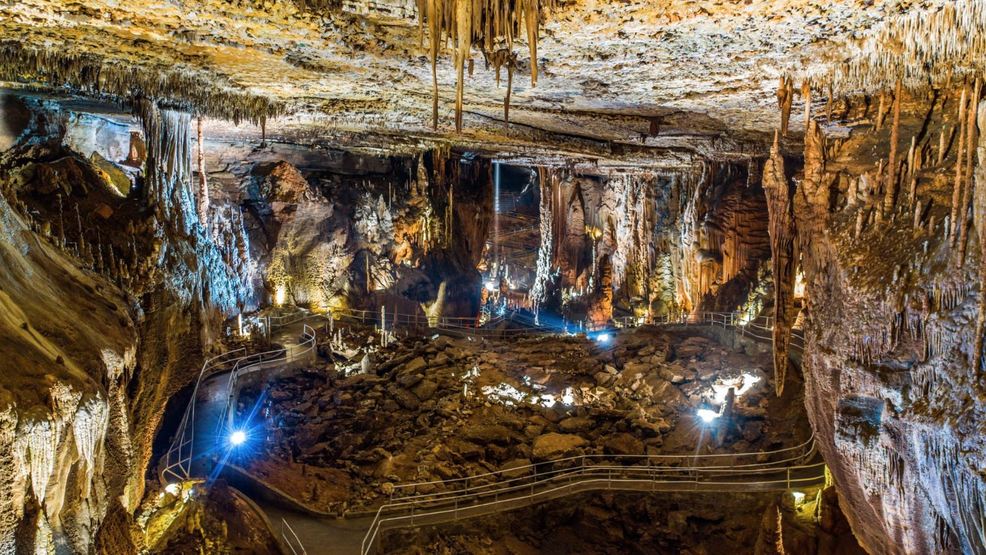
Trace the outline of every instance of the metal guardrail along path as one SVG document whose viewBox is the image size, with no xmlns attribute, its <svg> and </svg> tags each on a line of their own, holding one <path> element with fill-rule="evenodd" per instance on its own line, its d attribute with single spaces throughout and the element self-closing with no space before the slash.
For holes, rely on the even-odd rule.
<svg viewBox="0 0 986 555">
<path fill-rule="evenodd" d="M 658 455 L 623 456 L 589 455 L 568 458 L 465 478 L 396 486 L 392 500 L 379 508 L 361 546 L 361 555 L 367 555 L 375 550 L 382 531 L 404 527 L 440 524 L 512 510 L 579 493 L 602 490 L 638 492 L 765 492 L 823 485 L 825 481 L 825 463 L 805 464 L 817 454 L 813 437 L 801 445 L 769 452 L 703 455 Z M 415 493 L 422 488 L 438 490 L 433 493 Z M 622 459 L 632 464 L 614 464 L 610 461 Z M 745 458 L 754 461 L 768 459 L 763 462 L 744 462 Z M 538 468 L 552 468 L 539 473 Z M 686 465 L 670 464 L 687 461 Z"/>
<path fill-rule="evenodd" d="M 742 453 L 695 456 L 689 455 L 620 456 L 588 455 L 558 460 L 476 476 L 439 482 L 397 485 L 391 501 L 379 508 L 362 543 L 361 554 L 374 551 L 381 531 L 408 526 L 438 524 L 511 510 L 579 493 L 599 490 L 689 492 L 772 491 L 820 485 L 826 480 L 824 463 L 806 464 L 816 454 L 812 439 L 801 445 L 767 453 Z M 240 348 L 209 359 L 203 365 L 173 441 L 164 459 L 161 481 L 186 480 L 194 476 L 193 463 L 206 452 L 195 437 L 196 421 L 217 419 L 219 439 L 231 423 L 236 400 L 238 378 L 265 369 L 290 367 L 293 363 L 310 360 L 316 348 L 316 332 L 306 321 L 328 317 L 305 313 L 267 318 L 267 325 L 272 329 L 301 324 L 299 340 L 284 348 L 248 355 Z M 445 318 L 434 321 L 420 315 L 391 314 L 387 317 L 388 331 L 400 328 L 438 330 L 474 336 L 496 335 L 508 337 L 515 333 L 564 334 L 562 330 L 545 328 L 494 330 L 478 326 L 474 318 Z M 750 320 L 738 313 L 701 313 L 681 318 L 664 317 L 645 323 L 653 325 L 692 325 L 731 328 L 741 335 L 772 342 L 772 322 L 769 316 Z M 227 374 L 221 393 L 225 398 L 220 409 L 209 415 L 197 410 L 199 390 L 206 379 Z M 281 538 L 295 555 L 306 553 L 300 538 L 283 518 Z M 335 320 L 377 324 L 378 311 L 350 311 Z M 615 328 L 628 328 L 646 324 L 635 317 L 614 320 Z M 802 351 L 805 340 L 798 330 L 792 330 L 792 347 Z M 497 318 L 493 325 L 508 318 Z"/>
</svg>

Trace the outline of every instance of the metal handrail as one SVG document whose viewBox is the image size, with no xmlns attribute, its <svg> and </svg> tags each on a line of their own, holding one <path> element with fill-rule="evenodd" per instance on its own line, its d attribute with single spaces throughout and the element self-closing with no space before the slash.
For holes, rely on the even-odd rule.
<svg viewBox="0 0 986 555">
<path fill-rule="evenodd" d="M 226 387 L 227 399 L 219 420 L 219 437 L 223 436 L 222 432 L 224 427 L 232 428 L 230 426 L 224 426 L 224 422 L 232 420 L 234 414 L 233 409 L 237 396 L 237 382 L 240 376 L 263 369 L 267 363 L 276 362 L 281 366 L 289 364 L 306 357 L 316 349 L 316 336 L 314 328 L 304 323 L 302 333 L 302 341 L 295 346 L 299 351 L 289 347 L 265 352 L 254 356 L 257 360 L 241 366 L 240 362 L 251 357 L 244 357 L 231 369 Z M 266 359 L 264 357 L 271 354 L 284 355 Z"/>
<path fill-rule="evenodd" d="M 192 391 L 192 395 L 181 420 L 174 440 L 165 455 L 164 467 L 160 474 L 163 481 L 167 476 L 180 481 L 187 480 L 191 475 L 191 466 L 194 459 L 194 424 L 197 393 L 204 379 L 218 373 L 218 369 L 229 371 L 231 375 L 251 372 L 274 360 L 284 363 L 289 363 L 313 351 L 316 339 L 314 329 L 306 325 L 303 329 L 305 339 L 300 345 L 307 345 L 301 352 L 282 358 L 273 355 L 284 355 L 290 350 L 284 348 L 234 357 L 230 356 L 246 350 L 243 346 L 210 358 L 204 362 Z M 231 400 L 227 399 L 227 404 L 220 422 L 226 417 Z M 284 326 L 299 321 L 295 319 Z M 227 387 L 231 386 L 233 382 L 228 382 Z"/>
<path fill-rule="evenodd" d="M 281 521 L 281 534 L 285 543 L 291 551 L 293 555 L 307 555 L 307 552 L 303 544 L 298 536 L 288 522 L 282 516 Z M 290 532 L 290 538 L 288 535 Z"/>
<path fill-rule="evenodd" d="M 416 518 L 420 524 L 423 519 L 440 515 L 452 515 L 454 520 L 475 515 L 463 514 L 467 512 L 478 513 L 477 509 L 491 508 L 492 513 L 535 503 L 537 499 L 565 491 L 572 493 L 601 488 L 604 483 L 607 489 L 614 489 L 613 485 L 651 485 L 651 491 L 657 491 L 658 485 L 677 484 L 693 484 L 696 491 L 713 491 L 726 488 L 756 491 L 766 489 L 790 489 L 794 486 L 813 485 L 825 481 L 825 462 L 809 465 L 802 465 L 756 469 L 709 469 L 705 467 L 683 469 L 675 467 L 668 468 L 637 466 L 578 466 L 562 474 L 533 476 L 531 484 L 442 500 L 440 505 L 424 502 L 383 505 L 378 509 L 361 545 L 361 554 L 366 555 L 373 549 L 380 531 L 386 522 L 388 528 L 397 527 L 405 520 L 412 526 Z M 404 514 L 386 517 L 383 513 L 399 510 Z M 493 500 L 479 504 L 482 498 Z M 804 472 L 809 476 L 798 476 Z"/>
<path fill-rule="evenodd" d="M 618 458 L 641 461 L 692 460 L 719 459 L 751 457 L 756 458 L 784 453 L 801 452 L 798 457 L 775 462 L 787 462 L 810 455 L 814 450 L 814 433 L 806 441 L 795 446 L 768 451 L 733 453 L 720 453 L 701 455 L 676 454 L 636 455 L 610 455 L 596 454 L 572 456 L 558 459 L 465 477 L 443 480 L 411 483 L 395 485 L 395 491 L 437 485 L 445 485 L 491 478 L 504 474 L 511 474 L 549 464 L 560 464 L 575 461 L 614 459 Z M 700 465 L 706 468 L 715 468 L 715 465 Z M 735 467 L 744 465 L 729 465 Z M 770 463 L 757 463 L 761 465 Z"/>
</svg>

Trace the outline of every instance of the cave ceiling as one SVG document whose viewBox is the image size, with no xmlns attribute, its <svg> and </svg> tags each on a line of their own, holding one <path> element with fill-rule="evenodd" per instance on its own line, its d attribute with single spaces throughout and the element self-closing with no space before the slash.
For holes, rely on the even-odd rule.
<svg viewBox="0 0 986 555">
<path fill-rule="evenodd" d="M 431 126 L 431 67 L 414 0 L 347 0 L 304 9 L 291 0 L 129 0 L 22 0 L 0 4 L 0 78 L 18 85 L 127 98 L 139 92 L 215 118 L 242 121 L 239 126 L 215 121 L 209 126 L 213 136 L 256 139 L 263 120 L 267 137 L 284 141 L 329 144 L 386 151 L 418 150 L 443 143 L 481 151 L 505 153 L 523 160 L 593 159 L 614 166 L 687 167 L 696 156 L 735 159 L 764 156 L 779 119 L 776 92 L 781 77 L 810 81 L 814 89 L 834 95 L 881 91 L 900 76 L 916 87 L 947 78 L 924 69 L 946 67 L 956 74 L 981 68 L 983 38 L 973 30 L 985 12 L 979 0 L 958 1 L 845 0 L 629 1 L 559 0 L 548 11 L 539 31 L 537 87 L 531 87 L 527 44 L 519 37 L 512 48 L 517 57 L 508 123 L 503 122 L 504 78 L 499 83 L 477 48 L 472 49 L 472 72 L 465 80 L 462 133 L 454 130 L 455 74 L 450 47 L 440 53 L 437 70 L 440 95 L 438 128 Z M 798 141 L 804 122 L 794 116 L 790 141 Z"/>
</svg>

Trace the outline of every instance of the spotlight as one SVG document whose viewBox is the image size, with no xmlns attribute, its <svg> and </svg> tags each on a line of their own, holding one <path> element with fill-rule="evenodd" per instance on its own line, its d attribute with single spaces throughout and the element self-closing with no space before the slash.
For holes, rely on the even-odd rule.
<svg viewBox="0 0 986 555">
<path fill-rule="evenodd" d="M 708 409 L 699 409 L 697 412 L 697 416 L 702 419 L 705 423 L 709 423 L 716 419 L 720 417 L 719 412 Z"/>
<path fill-rule="evenodd" d="M 490 281 L 484 284 L 485 289 L 486 289 L 491 292 L 495 290 L 496 286 L 494 282 Z"/>
<path fill-rule="evenodd" d="M 792 494 L 793 499 L 796 505 L 800 505 L 804 502 L 805 498 L 805 494 L 803 492 L 793 491 Z"/>
<path fill-rule="evenodd" d="M 234 446 L 238 446 L 242 444 L 246 441 L 247 437 L 246 433 L 241 430 L 236 430 L 231 434 L 229 439 L 230 443 Z"/>
<path fill-rule="evenodd" d="M 610 333 L 605 332 L 597 335 L 596 338 L 597 341 L 602 343 L 606 343 L 610 341 L 611 337 Z"/>
</svg>

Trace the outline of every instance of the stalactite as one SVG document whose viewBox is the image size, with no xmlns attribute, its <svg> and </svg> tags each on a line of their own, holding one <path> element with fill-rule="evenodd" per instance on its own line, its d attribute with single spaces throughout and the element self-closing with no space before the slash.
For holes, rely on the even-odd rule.
<svg viewBox="0 0 986 555">
<path fill-rule="evenodd" d="M 885 193 L 883 205 L 883 212 L 888 215 L 893 212 L 897 188 L 897 153 L 898 149 L 899 135 L 902 87 L 900 79 L 898 80 L 896 86 L 893 105 L 893 116 L 890 141 L 890 150 L 888 164 L 888 174 L 885 186 Z"/>
<path fill-rule="evenodd" d="M 811 108 L 811 85 L 809 81 L 805 80 L 802 84 L 801 93 L 802 100 L 804 104 L 804 115 L 805 127 L 807 129 L 811 116 L 812 109 Z"/>
<path fill-rule="evenodd" d="M 127 101 L 137 94 L 152 98 L 167 98 L 172 106 L 235 122 L 256 121 L 263 117 L 274 117 L 287 114 L 288 108 L 286 104 L 270 96 L 245 93 L 242 87 L 211 72 L 194 71 L 185 66 L 166 69 L 153 69 L 137 64 L 122 64 L 102 59 L 91 52 L 81 52 L 37 45 L 35 41 L 11 41 L 0 43 L 0 80 L 18 81 L 27 75 L 60 87 L 67 86 L 85 93 L 114 96 L 121 101 Z"/>
<path fill-rule="evenodd" d="M 208 227 L 209 217 L 209 192 L 206 172 L 205 167 L 203 139 L 203 122 L 200 115 L 197 119 L 197 169 L 199 178 L 198 197 L 198 214 L 199 222 L 204 226 Z"/>
<path fill-rule="evenodd" d="M 879 96 L 879 102 L 877 112 L 876 122 L 875 126 L 877 131 L 881 130 L 884 122 L 886 111 L 886 97 L 885 92 L 881 90 Z"/>
<path fill-rule="evenodd" d="M 966 119 L 965 115 L 966 111 L 968 87 L 963 85 L 958 109 L 959 131 L 958 141 L 959 140 L 955 166 L 955 176 L 952 194 L 952 202 L 947 235 L 952 245 L 957 237 L 958 227 L 958 214 L 962 188 L 962 171 L 964 163 L 964 154 L 966 134 L 965 130 L 966 126 Z"/>
<path fill-rule="evenodd" d="M 977 129 L 976 120 L 979 98 L 981 91 L 981 81 L 977 78 L 974 85 L 972 95 L 969 103 L 966 127 L 967 131 L 967 149 L 964 174 L 965 178 L 962 198 L 958 213 L 959 221 L 959 236 L 958 241 L 959 249 L 958 262 L 959 266 L 964 265 L 967 245 L 968 221 L 968 214 L 973 192 L 973 163 L 976 146 L 976 133 Z"/>
<path fill-rule="evenodd" d="M 790 341 L 790 331 L 793 324 L 794 288 L 798 255 L 795 239 L 795 229 L 792 198 L 789 185 L 785 172 L 784 159 L 780 152 L 779 133 L 775 133 L 774 141 L 770 156 L 765 163 L 763 173 L 763 186 L 767 199 L 775 297 L 774 310 L 775 324 L 773 330 L 775 389 L 778 396 L 782 395 L 788 364 L 788 349 Z"/>
<path fill-rule="evenodd" d="M 465 63 L 473 46 L 477 46 L 489 62 L 498 68 L 502 62 L 496 60 L 496 52 L 504 48 L 508 51 L 512 48 L 514 38 L 524 30 L 526 36 L 530 57 L 531 85 L 536 87 L 538 72 L 537 49 L 539 27 L 545 13 L 553 8 L 555 0 L 418 0 L 419 29 L 424 29 L 426 22 L 429 33 L 429 55 L 432 71 L 432 126 L 437 129 L 438 113 L 437 59 L 442 44 L 451 39 L 454 43 L 457 80 L 456 87 L 456 113 L 455 118 L 457 131 L 461 131 Z M 513 70 L 508 65 L 508 73 Z"/>
<path fill-rule="evenodd" d="M 197 219 L 191 187 L 191 161 L 190 114 L 160 109 L 154 101 L 141 98 L 134 106 L 143 125 L 148 148 L 147 153 L 144 200 L 155 207 L 159 218 L 189 234 Z"/>
<path fill-rule="evenodd" d="M 790 117 L 794 95 L 792 81 L 790 77 L 785 76 L 781 78 L 777 93 L 778 104 L 781 112 L 781 135 L 786 137 L 788 132 Z"/>
</svg>

